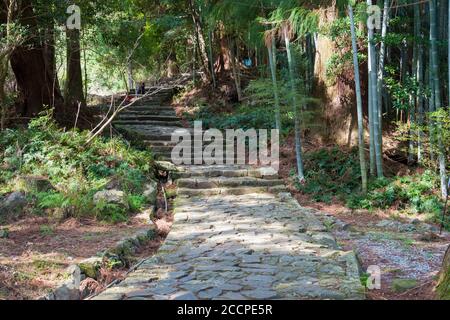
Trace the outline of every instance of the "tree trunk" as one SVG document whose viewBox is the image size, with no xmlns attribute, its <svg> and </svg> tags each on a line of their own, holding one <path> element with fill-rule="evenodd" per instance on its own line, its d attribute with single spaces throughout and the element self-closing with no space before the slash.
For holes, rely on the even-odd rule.
<svg viewBox="0 0 450 320">
<path fill-rule="evenodd" d="M 67 51 L 67 75 L 65 85 L 65 100 L 68 110 L 77 109 L 79 104 L 85 107 L 86 103 L 84 95 L 82 74 L 81 61 L 80 34 L 80 30 L 76 29 L 71 30 L 67 29 L 66 31 Z"/>
<path fill-rule="evenodd" d="M 206 43 L 203 31 L 203 26 L 201 20 L 201 18 L 196 9 L 194 1 L 190 0 L 189 3 L 190 12 L 191 14 L 195 29 L 195 34 L 200 55 L 202 62 L 204 72 L 207 80 L 211 80 L 211 76 L 209 68 L 209 60 L 207 51 L 206 47 Z"/>
<path fill-rule="evenodd" d="M 450 246 L 449 246 L 444 257 L 439 277 L 439 281 L 436 290 L 438 294 L 439 299 L 444 300 L 450 300 Z"/>
<path fill-rule="evenodd" d="M 272 80 L 275 105 L 275 119 L 276 127 L 280 132 L 282 127 L 281 120 L 280 102 L 279 97 L 278 86 L 277 82 L 276 59 L 276 46 L 275 39 L 273 35 L 271 35 L 271 41 L 267 44 L 270 68 Z"/>
<path fill-rule="evenodd" d="M 12 46 L 10 36 L 11 38 L 11 28 L 13 21 L 14 13 L 15 1 L 10 1 L 9 3 L 5 3 L 6 19 L 6 32 L 5 37 L 6 41 L 4 48 L 0 49 L 0 106 L 1 110 L 0 119 L 0 130 L 4 131 L 6 119 L 8 103 L 6 100 L 5 84 L 8 73 L 9 67 L 9 62 L 11 50 L 13 49 Z"/>
<path fill-rule="evenodd" d="M 354 22 L 353 10 L 351 5 L 348 6 L 350 18 L 351 31 L 352 39 L 353 57 L 355 84 L 355 88 L 357 104 L 358 126 L 359 150 L 360 166 L 361 170 L 362 186 L 362 190 L 365 195 L 368 191 L 368 187 L 367 166 L 365 156 L 365 146 L 364 137 L 363 116 L 362 103 L 361 88 L 359 71 L 358 52 Z"/>
<path fill-rule="evenodd" d="M 436 23 L 437 19 L 436 10 L 436 0 L 430 0 L 430 38 L 432 61 L 432 77 L 434 86 L 434 90 L 435 96 L 434 95 L 435 109 L 437 110 L 443 107 L 441 103 L 441 99 L 440 84 L 438 65 L 439 61 L 438 59 L 437 36 L 437 30 Z M 444 200 L 447 196 L 447 190 L 446 167 L 445 148 L 444 148 L 441 135 L 440 133 L 442 125 L 438 124 L 438 131 L 437 136 L 439 152 L 439 164 L 441 184 L 441 193 Z"/>
<path fill-rule="evenodd" d="M 375 159 L 377 172 L 377 177 L 383 177 L 383 172 L 382 149 L 381 147 L 382 143 L 382 132 L 380 132 L 379 114 L 378 110 L 377 93 L 377 84 L 376 57 L 376 51 L 374 41 L 374 30 L 369 27 L 369 37 L 368 41 L 369 51 L 369 76 L 371 80 L 369 90 L 371 91 L 372 113 L 373 126 Z M 368 5 L 372 5 L 372 0 L 367 0 Z"/>
<path fill-rule="evenodd" d="M 11 55 L 10 61 L 12 69 L 15 75 L 18 87 L 23 99 L 23 103 L 19 110 L 19 114 L 25 117 L 33 117 L 43 110 L 44 106 L 54 107 L 57 114 L 62 109 L 63 103 L 63 99 L 58 86 L 54 86 L 54 81 L 55 75 L 46 67 L 51 63 L 47 61 L 43 44 L 39 42 L 39 37 L 33 37 L 28 39 L 25 43 L 15 48 Z M 21 15 L 18 22 L 23 26 L 29 28 L 30 32 L 38 35 L 39 29 L 34 11 L 30 0 L 23 0 L 19 9 Z"/>
<path fill-rule="evenodd" d="M 384 84 L 384 71 L 386 51 L 386 45 L 385 40 L 387 33 L 387 29 L 389 24 L 389 20 L 390 0 L 384 0 L 384 5 L 382 27 L 382 39 L 380 47 L 379 61 L 378 74 L 377 99 L 378 103 L 378 107 L 379 129 L 382 137 L 382 125 L 383 103 L 383 95 L 382 95 Z"/>
<path fill-rule="evenodd" d="M 297 105 L 296 89 L 295 80 L 294 64 L 291 52 L 290 45 L 290 40 L 288 34 L 288 32 L 285 28 L 284 33 L 284 38 L 286 46 L 287 55 L 289 68 L 289 74 L 291 89 L 293 109 L 294 114 L 295 130 L 296 154 L 298 174 L 298 178 L 300 182 L 304 182 L 305 180 L 303 161 L 302 147 L 301 134 L 301 127 L 299 119 L 299 109 Z"/>
<path fill-rule="evenodd" d="M 213 88 L 215 89 L 217 84 L 216 83 L 216 77 L 214 67 L 213 53 L 212 40 L 213 34 L 210 30 L 208 39 L 209 57 L 209 63 L 211 76 L 213 84 Z"/>
<path fill-rule="evenodd" d="M 416 4 L 414 8 L 415 16 L 415 33 L 419 39 L 417 45 L 416 43 L 417 56 L 416 77 L 419 89 L 419 93 L 417 99 L 418 116 L 417 123 L 418 121 L 417 144 L 417 159 L 420 164 L 422 161 L 423 145 L 422 141 L 423 137 L 422 127 L 424 123 L 424 105 L 423 92 L 424 64 L 423 60 L 424 56 L 423 47 L 423 36 L 421 30 L 421 8 L 419 4 Z"/>
<path fill-rule="evenodd" d="M 231 40 L 233 44 L 231 50 L 231 63 L 233 75 L 233 79 L 235 83 L 236 90 L 239 103 L 241 100 L 242 102 L 242 91 L 240 79 L 240 72 L 239 57 L 239 53 L 237 40 Z M 236 48 L 236 57 L 234 51 Z"/>
</svg>

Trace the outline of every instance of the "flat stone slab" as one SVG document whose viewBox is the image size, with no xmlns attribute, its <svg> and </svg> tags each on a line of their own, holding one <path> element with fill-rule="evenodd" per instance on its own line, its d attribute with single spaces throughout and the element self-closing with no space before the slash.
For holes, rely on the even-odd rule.
<svg viewBox="0 0 450 320">
<path fill-rule="evenodd" d="M 244 300 L 261 299 L 364 299 L 364 291 L 360 281 L 357 261 L 354 253 L 340 250 L 333 238 L 326 230 L 316 215 L 309 210 L 300 206 L 296 200 L 285 194 L 278 196 L 267 193 L 260 194 L 226 195 L 203 197 L 179 197 L 176 202 L 175 221 L 171 232 L 157 255 L 148 260 L 118 285 L 105 291 L 95 298 L 96 300 L 111 299 L 130 299 L 143 298 L 152 300 L 167 299 L 187 300 L 232 299 Z"/>
</svg>

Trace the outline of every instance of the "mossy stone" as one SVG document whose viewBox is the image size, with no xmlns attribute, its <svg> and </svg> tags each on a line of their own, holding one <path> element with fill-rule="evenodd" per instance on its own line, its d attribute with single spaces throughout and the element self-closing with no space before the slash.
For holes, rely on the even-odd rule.
<svg viewBox="0 0 450 320">
<path fill-rule="evenodd" d="M 404 292 L 408 290 L 412 289 L 418 286 L 418 281 L 414 279 L 395 279 L 392 283 L 392 285 L 391 286 L 393 291 L 399 293 Z"/>
</svg>

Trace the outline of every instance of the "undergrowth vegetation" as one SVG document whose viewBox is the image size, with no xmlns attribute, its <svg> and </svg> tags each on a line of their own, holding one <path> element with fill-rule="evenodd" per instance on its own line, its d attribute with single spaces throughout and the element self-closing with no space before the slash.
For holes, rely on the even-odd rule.
<svg viewBox="0 0 450 320">
<path fill-rule="evenodd" d="M 344 202 L 348 208 L 373 210 L 378 209 L 393 209 L 406 214 L 425 214 L 428 220 L 440 223 L 443 204 L 440 200 L 439 191 L 439 175 L 431 170 L 427 170 L 421 174 L 417 174 L 406 176 L 399 176 L 370 180 L 368 193 L 365 195 L 361 193 L 359 161 L 357 150 L 343 151 L 337 148 L 323 149 L 306 154 L 306 169 L 307 175 L 305 184 L 296 184 L 297 189 L 311 196 L 314 201 L 330 203 L 335 199 Z"/>
<path fill-rule="evenodd" d="M 275 129 L 275 101 L 273 91 L 273 85 L 270 79 L 266 78 L 251 81 L 245 91 L 246 99 L 233 107 L 231 111 L 227 112 L 222 111 L 222 106 L 211 105 L 204 101 L 200 101 L 192 114 L 185 114 L 185 118 L 191 121 L 198 120 L 202 120 L 204 128 L 215 128 L 220 130 L 233 129 Z M 294 129 L 294 113 L 292 107 L 292 94 L 287 80 L 279 81 L 280 110 L 282 125 L 281 135 L 287 135 Z M 296 95 L 296 99 L 302 107 L 299 110 L 303 127 L 311 127 L 314 113 L 306 108 L 309 105 L 314 105 L 317 101 L 302 94 L 300 89 Z M 296 85 L 302 87 L 301 82 Z"/>
<path fill-rule="evenodd" d="M 87 216 L 110 222 L 126 221 L 128 213 L 140 210 L 145 204 L 145 199 L 142 194 L 144 184 L 152 175 L 152 157 L 149 151 L 141 151 L 128 146 L 125 141 L 118 138 L 107 139 L 103 138 L 95 139 L 91 144 L 87 145 L 88 132 L 81 132 L 76 130 L 66 131 L 59 129 L 53 120 L 51 112 L 47 112 L 36 119 L 32 120 L 27 129 L 9 129 L 0 133 L 0 197 L 15 191 L 25 191 L 29 204 L 28 209 L 31 213 L 41 215 L 55 215 L 61 218 Z M 127 204 L 121 205 L 110 203 L 94 202 L 93 197 L 98 191 L 115 188 L 125 192 Z M 32 177 L 37 177 L 48 180 L 50 187 L 46 188 L 30 188 L 26 181 Z"/>
</svg>

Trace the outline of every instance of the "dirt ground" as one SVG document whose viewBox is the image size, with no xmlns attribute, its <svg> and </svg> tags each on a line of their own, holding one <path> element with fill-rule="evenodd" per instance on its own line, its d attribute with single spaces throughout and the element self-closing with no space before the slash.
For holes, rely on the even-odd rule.
<svg viewBox="0 0 450 320">
<path fill-rule="evenodd" d="M 64 272 L 69 265 L 90 257 L 107 248 L 113 247 L 116 242 L 141 230 L 146 228 L 145 222 L 137 218 L 133 218 L 127 223 L 112 225 L 105 224 L 91 219 L 76 220 L 70 219 L 61 223 L 54 223 L 43 217 L 25 217 L 17 221 L 1 226 L 10 230 L 9 238 L 0 240 L 0 299 L 34 299 L 44 295 L 66 276 Z"/>
<path fill-rule="evenodd" d="M 280 174 L 284 178 L 292 193 L 302 206 L 319 210 L 326 213 L 326 217 L 321 217 L 335 237 L 340 246 L 348 250 L 353 250 L 357 253 L 363 273 L 370 266 L 375 265 L 381 267 L 381 290 L 367 290 L 367 298 L 373 300 L 426 300 L 435 299 L 436 278 L 441 268 L 445 252 L 450 243 L 450 234 L 446 232 L 439 236 L 439 226 L 422 223 L 430 232 L 416 230 L 406 231 L 393 230 L 392 228 L 379 226 L 384 221 L 392 221 L 401 227 L 410 225 L 414 219 L 423 219 L 419 216 L 402 216 L 394 210 L 378 211 L 370 212 L 366 210 L 349 210 L 339 199 L 334 199 L 330 204 L 314 201 L 311 197 L 296 190 L 291 182 L 290 173 L 295 163 L 295 155 L 291 151 L 293 147 L 293 141 L 288 141 L 281 151 L 282 155 Z M 397 293 L 393 288 L 392 283 L 395 279 L 413 279 L 418 282 L 413 288 Z M 390 169 L 394 172 L 403 171 L 402 164 L 391 164 Z M 305 146 L 308 151 L 316 149 L 318 144 L 310 144 Z M 341 228 L 332 225 L 336 220 L 340 222 Z"/>
<path fill-rule="evenodd" d="M 100 252 L 113 247 L 118 241 L 131 236 L 142 230 L 149 230 L 145 215 L 141 214 L 130 218 L 128 222 L 114 225 L 100 222 L 93 219 L 70 219 L 60 223 L 56 223 L 44 217 L 24 217 L 16 221 L 11 221 L 1 227 L 9 229 L 9 235 L 7 239 L 0 239 L 0 300 L 23 300 L 36 299 L 46 295 L 68 276 L 65 273 L 68 266 L 96 255 Z M 159 209 L 153 222 L 157 228 L 158 236 L 136 252 L 130 259 L 131 266 L 156 253 L 170 231 L 173 220 L 171 209 L 171 203 L 169 198 L 169 213 Z M 121 279 L 129 269 L 121 269 L 112 271 L 102 269 L 99 283 L 93 281 L 99 291 L 114 280 Z M 163 197 L 159 196 L 157 207 L 165 207 Z"/>
</svg>

